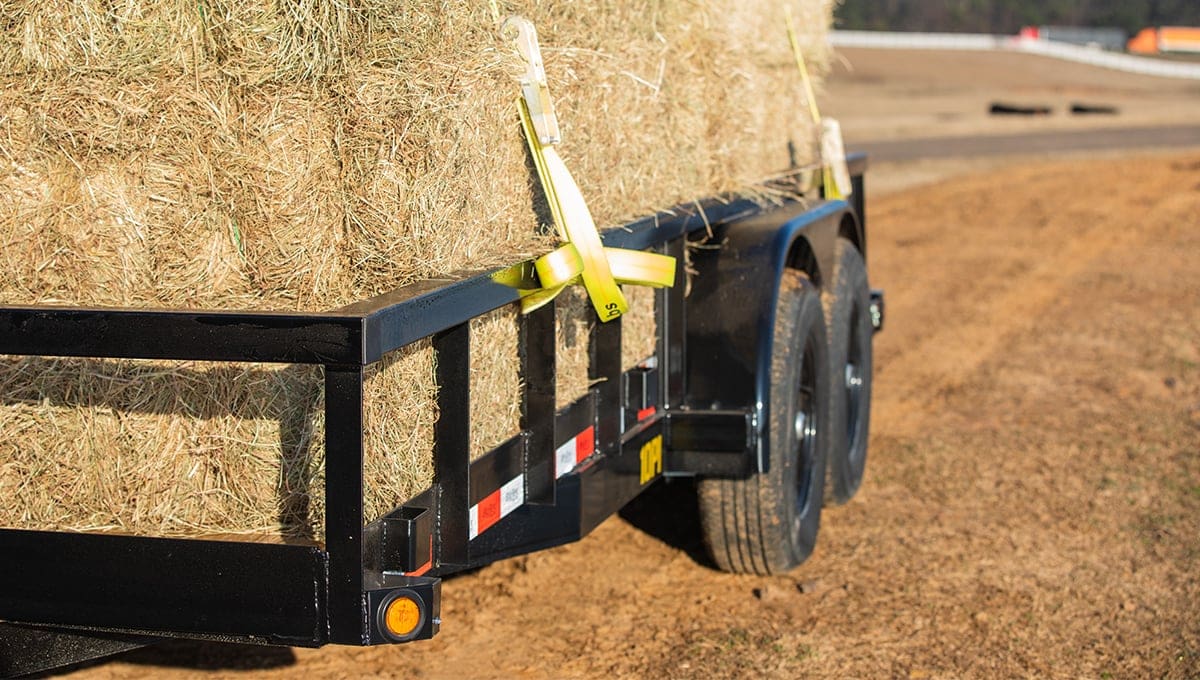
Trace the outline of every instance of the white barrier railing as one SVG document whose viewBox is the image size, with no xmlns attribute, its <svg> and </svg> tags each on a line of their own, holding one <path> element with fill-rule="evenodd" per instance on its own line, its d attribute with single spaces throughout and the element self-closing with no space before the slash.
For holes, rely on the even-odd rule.
<svg viewBox="0 0 1200 680">
<path fill-rule="evenodd" d="M 1022 51 L 1133 73 L 1162 77 L 1200 80 L 1200 63 L 1175 62 L 1111 52 L 1075 45 L 1038 40 L 1016 40 L 1012 47 Z"/>
<path fill-rule="evenodd" d="M 853 47 L 903 49 L 987 50 L 1010 50 L 1030 53 L 1133 73 L 1161 77 L 1200 80 L 1200 63 L 1173 62 L 1110 52 L 1082 46 L 1043 40 L 983 34 L 919 33 L 860 31 L 832 31 L 829 35 L 830 44 L 836 47 Z"/>
<path fill-rule="evenodd" d="M 882 32 L 876 31 L 835 31 L 829 33 L 830 44 L 837 47 L 897 48 L 906 49 L 990 50 L 999 49 L 1008 38 L 1004 36 L 979 34 Z"/>
</svg>

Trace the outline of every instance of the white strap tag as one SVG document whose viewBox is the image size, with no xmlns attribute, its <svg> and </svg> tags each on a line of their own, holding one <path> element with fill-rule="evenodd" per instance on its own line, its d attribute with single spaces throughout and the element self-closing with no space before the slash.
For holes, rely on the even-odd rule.
<svg viewBox="0 0 1200 680">
<path fill-rule="evenodd" d="M 843 197 L 848 197 L 852 194 L 853 186 L 846 159 L 842 134 L 838 121 L 828 117 L 823 117 L 821 121 L 821 158 L 830 165 L 834 182 L 839 195 Z"/>
</svg>

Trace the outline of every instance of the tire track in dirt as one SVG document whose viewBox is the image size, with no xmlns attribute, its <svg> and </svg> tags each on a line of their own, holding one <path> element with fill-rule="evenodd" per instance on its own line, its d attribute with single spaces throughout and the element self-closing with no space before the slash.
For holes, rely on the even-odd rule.
<svg viewBox="0 0 1200 680">
<path fill-rule="evenodd" d="M 1195 222 L 1200 192 L 1200 163 L 1193 157 L 1034 166 L 941 184 L 922 195 L 919 208 L 900 195 L 880 202 L 873 249 L 890 253 L 878 263 L 881 278 L 901 277 L 898 318 L 877 345 L 884 356 L 875 402 L 889 415 L 874 421 L 873 460 L 862 505 L 852 506 L 848 541 L 862 547 L 865 560 L 846 568 L 844 547 L 825 566 L 883 591 L 865 595 L 852 621 L 873 621 L 867 610 L 896 615 L 896 623 L 869 636 L 888 652 L 817 666 L 827 673 L 883 668 L 900 677 L 1099 677 L 1192 677 L 1199 671 L 1194 624 L 1185 624 L 1196 586 L 1186 567 L 1198 545 L 1195 511 L 1188 515 L 1189 453 L 1195 446 L 1170 399 L 1176 375 L 1188 375 L 1188 360 L 1164 360 L 1155 329 L 1168 328 L 1178 354 L 1195 357 L 1197 337 L 1178 306 L 1183 298 L 1195 305 L 1200 252 L 1187 232 Z M 952 201 L 968 201 L 963 223 L 979 241 L 956 248 L 946 244 L 955 229 L 925 231 L 926 224 L 905 225 L 923 210 L 953 219 Z M 855 571 L 897 556 L 886 585 Z M 836 651 L 863 638 L 862 631 L 844 627 L 826 646 Z M 993 214 L 975 215 L 972 195 L 996 207 Z M 1021 185 L 1046 189 L 1046 202 L 1017 191 Z M 1020 214 L 1007 213 L 1004 198 L 1020 205 Z M 943 237 L 941 247 L 920 240 L 931 234 Z M 966 263 L 943 261 L 949 251 Z"/>
<path fill-rule="evenodd" d="M 937 287 L 950 286 L 966 293 L 962 313 L 945 319 L 926 337 L 898 346 L 877 368 L 876 389 L 890 398 L 879 400 L 873 413 L 875 426 L 898 436 L 911 436 L 935 413 L 945 396 L 1034 324 L 1042 313 L 1061 298 L 1064 289 L 1095 260 L 1136 240 L 1138 232 L 1122 222 L 1103 218 L 1103 207 L 1140 193 L 1148 197 L 1162 189 L 1152 184 L 1139 187 L 1129 184 L 1107 197 L 1079 191 L 1076 178 L 1046 169 L 1053 164 L 1036 162 L 1010 172 L 1005 187 L 988 187 L 984 178 L 955 183 L 955 190 L 947 194 L 942 184 L 913 194 L 912 204 L 954 203 L 965 190 L 992 195 L 975 201 L 1001 203 L 1013 184 L 1027 184 L 1056 200 L 1039 203 L 987 234 L 964 234 L 957 240 L 962 249 L 956 256 L 975 261 L 984 267 L 977 275 L 986 283 L 975 288 L 963 287 L 961 272 L 947 272 L 946 278 L 924 289 L 907 286 L 904 274 L 899 275 L 889 294 L 901 300 L 898 306 L 889 298 L 889 313 L 901 314 L 915 304 L 926 304 L 947 292 Z M 1079 231 L 1046 233 L 1039 225 L 1078 207 L 1086 208 L 1094 218 Z M 903 260 L 904 268 L 939 269 L 937 253 L 926 260 L 918 252 Z M 889 279 L 897 273 L 883 272 L 880 278 Z M 1109 181 L 1097 178 L 1097 185 L 1110 186 Z M 926 241 L 936 253 L 938 244 Z M 1126 162 L 1110 164 L 1120 169 Z M 1158 163 L 1154 158 L 1140 163 Z"/>
<path fill-rule="evenodd" d="M 960 385 L 986 361 L 1004 348 L 1014 337 L 1030 328 L 1040 313 L 1054 304 L 1066 286 L 1095 259 L 1119 247 L 1130 238 L 1130 232 L 1122 231 L 1113 236 L 1109 227 L 1101 226 L 1079 235 L 1048 256 L 1033 249 L 1023 255 L 1039 261 L 1027 273 L 1010 280 L 1007 287 L 978 298 L 972 315 L 960 325 L 954 320 L 916 346 L 905 348 L 881 367 L 876 376 L 877 389 L 893 397 L 880 402 L 875 412 L 877 426 L 898 436 L 913 435 L 928 417 L 934 417 L 943 393 Z M 918 367 L 919 376 L 910 375 L 914 366 Z"/>
</svg>

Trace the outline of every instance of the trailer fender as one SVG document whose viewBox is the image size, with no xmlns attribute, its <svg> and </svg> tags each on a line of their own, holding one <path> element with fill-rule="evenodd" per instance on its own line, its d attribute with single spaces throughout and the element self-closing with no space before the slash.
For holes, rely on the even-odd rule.
<svg viewBox="0 0 1200 680">
<path fill-rule="evenodd" d="M 684 407 L 692 412 L 741 410 L 750 413 L 754 437 L 746 454 L 754 457 L 750 470 L 767 471 L 769 456 L 765 426 L 769 422 L 770 367 L 774 343 L 773 332 L 780 279 L 785 268 L 800 269 L 819 288 L 822 284 L 822 272 L 832 271 L 835 240 L 846 231 L 862 239 L 852 208 L 844 201 L 826 201 L 815 206 L 798 204 L 714 227 L 713 236 L 693 250 L 692 265 L 696 272 L 688 302 L 686 376 L 687 394 Z"/>
</svg>

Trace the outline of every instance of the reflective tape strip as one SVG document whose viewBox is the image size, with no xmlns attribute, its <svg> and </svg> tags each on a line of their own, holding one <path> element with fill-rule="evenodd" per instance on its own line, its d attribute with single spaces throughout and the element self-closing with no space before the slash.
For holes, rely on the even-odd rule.
<svg viewBox="0 0 1200 680">
<path fill-rule="evenodd" d="M 518 475 L 469 509 L 469 539 L 473 539 L 519 507 L 524 504 L 524 476 Z"/>
<path fill-rule="evenodd" d="M 556 466 L 555 479 L 560 478 L 570 472 L 581 462 L 594 453 L 595 448 L 594 441 L 595 430 L 593 425 L 560 446 L 556 450 L 555 462 Z"/>
<path fill-rule="evenodd" d="M 433 561 L 432 557 L 433 553 L 433 538 L 431 534 L 429 538 L 429 549 L 430 559 L 426 561 L 423 565 L 417 567 L 414 571 L 405 573 L 406 576 L 420 576 L 428 572 L 432 567 Z"/>
<path fill-rule="evenodd" d="M 573 438 L 556 449 L 556 468 L 555 479 L 560 478 L 569 472 L 575 465 L 575 439 Z"/>
<path fill-rule="evenodd" d="M 577 436 L 576 457 L 576 463 L 581 462 L 594 453 L 595 448 L 594 444 L 595 430 L 594 426 L 586 429 Z"/>
</svg>

